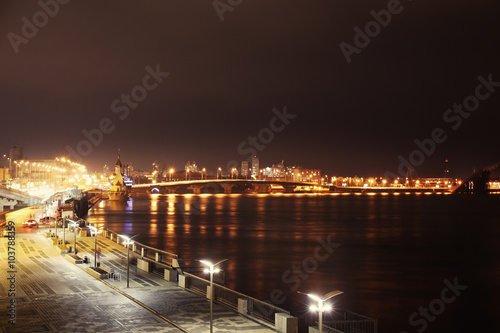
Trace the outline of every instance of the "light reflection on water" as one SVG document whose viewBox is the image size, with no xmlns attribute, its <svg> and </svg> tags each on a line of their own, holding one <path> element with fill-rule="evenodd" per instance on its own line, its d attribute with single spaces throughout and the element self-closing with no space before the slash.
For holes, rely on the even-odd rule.
<svg viewBox="0 0 500 333">
<path fill-rule="evenodd" d="M 306 314 L 305 302 L 295 291 L 311 291 L 323 294 L 338 288 L 346 293 L 335 300 L 338 306 L 378 318 L 380 323 L 379 332 L 411 330 L 408 324 L 408 317 L 422 306 L 427 306 L 431 300 L 439 296 L 445 278 L 452 279 L 457 276 L 467 284 L 473 286 L 476 294 L 464 295 L 446 309 L 447 315 L 428 326 L 427 332 L 461 331 L 463 325 L 459 324 L 460 317 L 473 316 L 481 308 L 479 321 L 483 322 L 498 304 L 498 281 L 490 273 L 500 271 L 497 255 L 500 251 L 496 237 L 500 225 L 497 210 L 500 196 L 370 195 L 308 194 L 254 195 L 226 194 L 180 195 L 164 195 L 136 196 L 128 203 L 104 201 L 89 214 L 89 221 L 101 224 L 119 233 L 140 234 L 137 241 L 180 255 L 190 267 L 199 265 L 194 259 L 230 259 L 223 268 L 227 271 L 226 284 L 232 288 L 260 299 L 269 299 L 273 289 L 282 290 L 287 300 L 281 306 L 298 313 Z M 319 238 L 324 240 L 329 234 L 333 242 L 342 243 L 327 260 L 319 263 L 317 271 L 283 276 L 295 266 L 300 268 L 305 259 L 314 255 Z M 495 294 L 491 290 L 492 283 L 497 287 Z"/>
</svg>

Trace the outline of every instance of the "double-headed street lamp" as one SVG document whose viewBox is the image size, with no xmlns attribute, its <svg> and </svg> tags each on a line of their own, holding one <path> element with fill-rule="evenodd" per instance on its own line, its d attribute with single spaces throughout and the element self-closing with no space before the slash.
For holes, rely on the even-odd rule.
<svg viewBox="0 0 500 333">
<path fill-rule="evenodd" d="M 95 238 L 94 256 L 94 267 L 97 267 L 97 234 L 100 233 L 99 228 L 93 226 L 89 226 L 90 232 L 91 232 L 91 236 L 94 236 Z"/>
<path fill-rule="evenodd" d="M 321 297 L 314 294 L 312 294 L 302 293 L 306 295 L 312 299 L 318 302 L 318 303 L 319 304 L 310 306 L 310 310 L 313 311 L 318 311 L 319 323 L 319 333 L 323 333 L 323 325 L 322 320 L 323 312 L 332 310 L 332 305 L 330 304 L 325 304 L 324 302 L 333 297 L 338 295 L 343 294 L 343 291 L 336 290 L 321 296 Z"/>
<path fill-rule="evenodd" d="M 129 255 L 130 245 L 134 244 L 135 243 L 131 240 L 134 238 L 140 235 L 138 234 L 135 235 L 131 237 L 129 237 L 125 235 L 117 235 L 120 237 L 124 239 L 124 243 L 127 247 L 127 288 L 129 288 L 129 272 L 130 264 Z"/>
<path fill-rule="evenodd" d="M 198 260 L 207 267 L 204 271 L 206 273 L 210 273 L 210 333 L 214 332 L 213 331 L 213 301 L 214 297 L 213 280 L 213 274 L 216 273 L 220 272 L 220 268 L 215 268 L 215 266 L 229 259 L 224 259 L 214 264 L 211 262 L 207 260 Z"/>
</svg>

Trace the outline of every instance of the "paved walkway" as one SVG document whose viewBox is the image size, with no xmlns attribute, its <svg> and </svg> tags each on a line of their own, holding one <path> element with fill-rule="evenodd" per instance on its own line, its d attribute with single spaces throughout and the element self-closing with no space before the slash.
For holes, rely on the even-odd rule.
<svg viewBox="0 0 500 333">
<path fill-rule="evenodd" d="M 65 260 L 62 254 L 34 229 L 25 230 L 19 226 L 18 231 L 31 231 L 31 233 L 17 233 L 16 238 L 15 272 L 16 325 L 8 324 L 8 307 L 10 303 L 7 254 L 8 250 L 8 238 L 2 238 L 0 248 L 0 326 L 4 332 L 181 332 L 201 333 L 209 331 L 209 301 L 204 297 L 179 287 L 176 283 L 169 282 L 153 274 L 136 270 L 136 266 L 131 266 L 130 277 L 130 288 L 126 288 L 126 249 L 103 237 L 98 237 L 98 246 L 101 250 L 101 262 L 103 266 L 110 268 L 121 275 L 122 279 L 99 281 L 83 271 L 89 264 L 75 265 Z M 249 332 L 262 333 L 277 332 L 268 327 L 220 306 L 214 304 L 214 332 Z M 94 239 L 90 237 L 80 237 L 77 242 L 78 255 L 87 256 L 93 261 Z M 73 233 L 65 235 L 72 246 Z"/>
</svg>

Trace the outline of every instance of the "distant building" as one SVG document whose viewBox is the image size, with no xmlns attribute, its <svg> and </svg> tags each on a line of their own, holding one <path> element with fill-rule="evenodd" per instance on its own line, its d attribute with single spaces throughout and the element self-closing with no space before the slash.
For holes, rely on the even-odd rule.
<svg viewBox="0 0 500 333">
<path fill-rule="evenodd" d="M 267 167 L 263 169 L 263 176 L 267 178 L 271 178 L 274 180 L 285 180 L 285 176 L 286 174 L 285 172 L 284 161 L 281 161 L 281 162 L 275 165 L 273 163 L 272 167 Z"/>
<path fill-rule="evenodd" d="M 106 162 L 103 167 L 103 171 L 104 177 L 109 177 L 111 173 L 110 172 L 110 168 L 108 164 L 106 163 L 108 162 Z"/>
<path fill-rule="evenodd" d="M 319 183 L 321 180 L 321 170 L 319 169 L 313 169 L 299 168 L 295 167 L 294 168 L 290 168 L 287 172 L 290 176 L 290 180 L 296 182 L 314 182 Z"/>
<path fill-rule="evenodd" d="M 134 167 L 132 163 L 133 162 L 127 162 L 124 167 L 124 171 L 125 175 L 130 176 L 134 171 Z"/>
<path fill-rule="evenodd" d="M 243 177 L 247 178 L 248 176 L 248 172 L 249 170 L 248 165 L 248 161 L 242 161 L 241 166 L 241 173 L 242 177 Z"/>
<path fill-rule="evenodd" d="M 189 160 L 185 166 L 185 171 L 188 172 L 198 172 L 198 168 L 194 160 L 191 164 Z"/>
<path fill-rule="evenodd" d="M 22 160 L 23 158 L 24 152 L 23 154 L 23 149 L 21 146 L 17 145 L 10 147 L 10 157 L 12 160 L 13 161 L 18 160 Z"/>
<path fill-rule="evenodd" d="M 11 174 L 12 178 L 18 178 L 17 170 L 14 166 L 13 168 L 12 165 L 15 161 L 18 161 L 23 160 L 24 150 L 23 152 L 23 147 L 22 147 L 18 145 L 13 145 L 15 146 L 10 147 L 10 164 L 9 168 L 12 169 L 12 170 Z"/>
<path fill-rule="evenodd" d="M 257 156 L 253 156 L 255 157 L 252 157 L 252 172 L 251 176 L 256 179 L 259 178 L 259 171 L 260 173 L 259 164 L 259 159 Z"/>
</svg>

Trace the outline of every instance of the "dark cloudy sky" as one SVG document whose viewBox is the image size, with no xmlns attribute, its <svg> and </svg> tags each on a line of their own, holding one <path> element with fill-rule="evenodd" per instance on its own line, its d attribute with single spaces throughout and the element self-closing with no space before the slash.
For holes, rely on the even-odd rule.
<svg viewBox="0 0 500 333">
<path fill-rule="evenodd" d="M 92 170 L 100 169 L 105 161 L 114 162 L 116 150 L 121 149 L 123 159 L 145 169 L 155 160 L 180 168 L 190 159 L 212 170 L 232 160 L 240 161 L 250 156 L 237 147 L 270 125 L 274 108 L 298 115 L 258 153 L 263 165 L 280 162 L 322 169 L 332 175 L 381 175 L 387 171 L 397 173 L 400 155 L 407 159 L 417 148 L 414 139 L 428 139 L 435 128 L 442 128 L 447 138 L 416 167 L 417 174 L 423 176 L 442 176 L 444 158 L 449 158 L 452 175 L 465 176 L 476 169 L 499 161 L 500 88 L 489 95 L 467 119 L 444 122 L 443 116 L 449 108 L 475 93 L 479 75 L 500 82 L 498 5 L 496 1 L 438 1 L 424 0 L 402 1 L 391 21 L 347 62 L 338 44 L 344 42 L 354 46 L 355 26 L 363 30 L 366 24 L 374 19 L 369 11 L 385 10 L 391 1 L 255 1 L 245 0 L 220 18 L 211 1 L 72 1 L 59 7 L 58 12 L 45 22 L 38 1 L 3 0 L 0 5 L 0 31 L 3 35 L 0 51 L 0 98 L 2 106 L 0 153 L 7 153 L 10 146 L 16 144 L 24 146 L 26 156 L 33 158 L 53 157 L 68 153 L 66 146 L 76 149 L 85 138 L 81 131 L 97 128 L 102 119 L 109 118 L 115 130 L 103 135 L 102 141 L 83 160 Z M 142 83 L 148 66 L 157 67 L 170 74 L 127 115 L 113 112 L 111 103 Z M 33 23 L 34 14 L 40 25 L 36 34 L 15 45 L 13 36 L 23 37 L 23 17 Z"/>
</svg>

